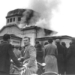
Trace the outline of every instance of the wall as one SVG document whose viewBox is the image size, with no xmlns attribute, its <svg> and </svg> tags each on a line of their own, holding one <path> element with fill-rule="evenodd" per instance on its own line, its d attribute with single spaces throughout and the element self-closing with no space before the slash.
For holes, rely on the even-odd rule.
<svg viewBox="0 0 75 75">
<path fill-rule="evenodd" d="M 0 32 L 0 36 L 1 36 L 7 33 L 8 34 L 16 34 L 14 35 L 22 37 L 23 36 L 23 32 L 18 28 L 14 26 L 12 27 L 8 27 L 3 30 Z"/>
<path fill-rule="evenodd" d="M 37 38 L 40 38 L 45 36 L 45 34 L 44 29 L 39 29 L 37 32 Z"/>
</svg>

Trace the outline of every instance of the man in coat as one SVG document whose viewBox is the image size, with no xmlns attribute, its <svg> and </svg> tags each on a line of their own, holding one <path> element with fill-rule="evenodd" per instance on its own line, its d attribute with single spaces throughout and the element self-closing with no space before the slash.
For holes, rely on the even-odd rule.
<svg viewBox="0 0 75 75">
<path fill-rule="evenodd" d="M 60 43 L 60 40 L 56 42 L 57 47 L 58 51 L 58 59 L 57 57 L 58 64 L 58 68 L 59 74 L 63 74 L 62 75 L 65 73 L 65 57 L 66 59 L 65 54 L 66 50 L 65 49 Z"/>
<path fill-rule="evenodd" d="M 0 74 L 9 74 L 10 72 L 10 63 L 11 65 L 10 60 L 12 59 L 16 66 L 18 67 L 22 67 L 21 63 L 18 61 L 13 52 L 13 47 L 10 43 L 9 45 L 10 37 L 10 35 L 9 34 L 5 34 L 3 37 L 3 41 L 0 45 Z"/>
<path fill-rule="evenodd" d="M 30 44 L 30 38 L 28 37 L 24 37 L 25 50 L 24 52 L 25 54 L 24 53 L 24 58 L 22 59 L 27 60 L 28 60 L 28 66 L 27 64 L 28 69 L 26 70 L 26 74 L 24 75 L 31 75 L 32 73 L 36 73 L 37 69 L 36 56 L 36 51 L 35 47 Z"/>
<path fill-rule="evenodd" d="M 66 74 L 75 75 L 75 40 L 73 40 L 68 50 L 66 58 Z"/>
<path fill-rule="evenodd" d="M 36 58 L 38 62 L 42 63 L 43 61 L 43 52 L 42 47 L 39 41 L 36 41 L 36 45 L 35 46 L 37 54 Z"/>
<path fill-rule="evenodd" d="M 45 61 L 46 65 L 45 68 L 45 72 L 54 72 L 58 73 L 57 61 L 57 57 L 58 51 L 57 53 L 57 48 L 53 43 L 53 39 L 48 40 L 49 43 L 46 45 L 44 51 L 45 49 L 44 53 L 45 51 L 44 55 L 45 53 Z"/>
</svg>

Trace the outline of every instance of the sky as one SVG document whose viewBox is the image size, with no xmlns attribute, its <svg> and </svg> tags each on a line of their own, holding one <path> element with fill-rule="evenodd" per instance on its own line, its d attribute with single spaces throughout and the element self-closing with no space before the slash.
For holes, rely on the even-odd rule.
<svg viewBox="0 0 75 75">
<path fill-rule="evenodd" d="M 52 14 L 50 21 L 50 29 L 51 29 L 58 32 L 58 35 L 67 35 L 75 37 L 75 0 L 59 0 L 59 3 L 57 8 L 52 10 L 51 10 L 52 12 L 51 16 Z M 30 4 L 32 3 L 32 0 L 1 0 L 0 3 L 0 29 L 4 26 L 6 25 L 6 18 L 5 18 L 7 14 L 10 10 L 13 10 L 19 8 L 30 8 Z"/>
</svg>

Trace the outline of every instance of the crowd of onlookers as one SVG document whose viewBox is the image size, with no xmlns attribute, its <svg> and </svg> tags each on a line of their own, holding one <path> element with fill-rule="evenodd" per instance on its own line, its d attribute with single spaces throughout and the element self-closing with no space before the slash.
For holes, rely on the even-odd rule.
<svg viewBox="0 0 75 75">
<path fill-rule="evenodd" d="M 12 67 L 10 67 L 10 59 L 12 59 L 15 65 L 19 68 L 23 68 L 23 61 L 27 60 L 28 62 L 27 68 L 28 66 L 28 68 L 25 73 L 27 73 L 24 75 L 31 75 L 33 73 L 37 73 L 39 75 L 43 73 L 55 72 L 55 73 L 64 75 L 67 74 L 75 74 L 75 39 L 71 39 L 72 41 L 71 43 L 70 41 L 70 46 L 68 47 L 66 47 L 66 43 L 65 42 L 61 42 L 61 39 L 59 39 L 53 40 L 52 38 L 48 39 L 45 43 L 41 44 L 40 41 L 36 41 L 35 44 L 35 46 L 32 46 L 30 43 L 30 38 L 28 37 L 24 37 L 24 44 L 25 46 L 21 48 L 19 47 L 12 46 L 10 43 L 10 36 L 9 34 L 5 34 L 3 37 L 3 41 L 0 45 L 0 74 L 9 74 L 10 68 L 12 69 Z M 39 65 L 41 64 L 44 63 L 45 63 L 45 64 L 44 68 L 42 65 Z M 19 58 L 22 57 L 22 59 L 20 60 L 17 59 Z M 41 63 L 40 64 L 39 64 L 37 63 Z"/>
<path fill-rule="evenodd" d="M 35 42 L 36 53 L 37 53 L 36 59 L 37 59 L 37 62 L 40 62 L 41 63 L 45 62 L 45 60 L 46 60 L 47 62 L 46 63 L 50 61 L 50 63 L 53 63 L 54 62 L 54 64 L 56 64 L 57 65 L 57 68 L 56 69 L 59 69 L 56 71 L 54 70 L 56 72 L 60 74 L 75 74 L 75 41 L 73 39 L 72 42 L 70 42 L 70 45 L 69 48 L 66 47 L 66 43 L 65 42 L 61 42 L 61 40 L 59 39 L 53 40 L 51 43 L 49 43 L 49 40 L 44 43 L 43 46 L 41 45 L 40 41 L 37 41 Z M 22 53 L 22 48 L 18 48 L 18 47 L 16 47 L 14 48 L 14 52 L 17 58 L 18 57 L 18 58 L 21 57 L 21 55 L 23 55 L 23 53 Z M 47 59 L 45 59 L 46 58 L 47 52 L 48 50 L 50 50 L 50 45 L 49 44 L 51 44 L 52 43 L 54 45 L 53 48 L 52 45 L 51 45 L 51 49 L 53 50 L 55 47 L 56 51 L 53 52 L 51 51 L 50 54 L 47 55 L 52 55 L 52 56 L 55 56 L 56 59 L 53 58 L 52 60 L 51 57 L 49 57 L 50 59 L 47 58 Z M 39 68 L 37 72 L 38 74 L 42 74 L 43 72 L 45 72 L 45 68 L 42 67 L 42 66 L 38 66 Z M 50 64 L 48 64 L 47 68 L 51 66 L 49 66 Z M 45 47 L 47 47 L 47 50 L 45 51 L 46 48 Z M 49 61 L 47 61 L 48 59 Z M 56 60 L 55 62 L 54 60 Z M 48 47 L 49 46 L 49 48 Z M 52 52 L 52 54 L 51 53 Z M 49 69 L 50 70 L 50 68 Z M 51 40 L 51 39 L 50 40 Z M 47 45 L 48 45 L 48 46 Z M 49 53 L 49 52 L 48 52 Z M 52 64 L 51 64 L 52 65 Z M 55 67 L 54 68 L 55 68 Z"/>
<path fill-rule="evenodd" d="M 72 43 L 71 41 L 70 44 L 69 48 L 66 47 L 66 43 L 65 42 L 61 42 L 60 38 L 58 41 L 58 39 L 51 41 L 50 40 L 52 39 L 48 40 L 48 41 L 44 43 L 43 48 L 38 40 L 36 43 L 36 47 L 35 45 L 37 52 L 37 61 L 40 62 L 45 62 L 47 64 L 48 62 L 48 65 L 46 69 L 48 69 L 48 71 L 51 70 L 58 73 L 61 74 L 75 74 L 75 40 L 72 39 Z M 56 67 L 53 67 L 57 69 L 55 71 L 54 69 L 52 70 L 52 68 L 50 68 L 53 64 L 53 63 L 57 65 Z M 52 58 L 51 56 L 55 56 L 55 59 L 54 57 Z M 43 69 L 42 72 L 44 71 Z"/>
<path fill-rule="evenodd" d="M 48 59 L 46 59 L 45 59 L 47 54 L 47 51 L 50 50 L 50 45 L 48 44 L 51 44 L 51 43 L 49 43 L 49 40 L 44 43 L 43 46 L 41 45 L 40 41 L 36 41 L 35 44 L 36 51 L 37 55 L 36 57 L 37 61 L 38 62 L 42 63 L 46 61 L 45 60 L 48 62 L 45 63 L 50 62 L 51 63 L 55 62 L 53 63 L 57 65 L 57 68 L 55 69 L 59 69 L 57 71 L 53 70 L 56 72 L 60 74 L 75 74 L 75 40 L 72 40 L 72 42 L 70 42 L 70 44 L 69 48 L 66 47 L 66 43 L 65 42 L 61 42 L 61 40 L 59 39 L 55 39 L 57 40 L 53 40 L 52 43 L 54 46 L 52 48 L 52 45 L 51 46 L 52 51 L 53 50 L 55 47 L 56 51 L 53 52 L 51 51 L 50 54 L 50 55 L 55 56 L 56 59 L 53 58 L 52 60 L 50 56 L 49 58 L 51 59 L 46 58 Z M 20 55 L 23 55 L 22 49 L 24 48 L 20 48 L 16 47 L 14 48 L 14 52 L 16 56 L 17 58 L 18 56 L 18 58 L 22 56 Z M 39 74 L 43 74 L 41 73 L 45 72 L 45 68 L 41 67 L 43 66 L 38 66 L 39 68 L 37 72 Z M 50 64 L 48 64 L 47 68 L 51 66 L 49 66 Z M 44 47 L 47 47 L 47 48 L 46 52 L 45 50 L 46 48 Z M 48 45 L 49 47 L 48 49 Z M 52 52 L 52 55 L 51 53 Z M 48 61 L 47 60 L 50 60 Z M 57 61 L 54 61 L 55 60 Z M 50 71 L 50 68 L 49 69 Z"/>
</svg>

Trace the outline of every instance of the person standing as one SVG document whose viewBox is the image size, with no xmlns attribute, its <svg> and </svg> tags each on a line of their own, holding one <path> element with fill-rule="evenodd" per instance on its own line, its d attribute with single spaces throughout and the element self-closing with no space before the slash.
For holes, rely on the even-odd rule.
<svg viewBox="0 0 75 75">
<path fill-rule="evenodd" d="M 36 54 L 36 50 L 35 47 L 30 44 L 30 38 L 28 37 L 24 37 L 25 50 L 25 53 L 23 58 L 24 60 L 28 60 L 28 66 L 27 64 L 28 68 L 26 71 L 26 75 L 29 75 L 33 73 L 36 73 L 37 69 Z"/>
<path fill-rule="evenodd" d="M 0 74 L 9 74 L 10 72 L 10 63 L 11 65 L 10 60 L 12 59 L 16 66 L 20 68 L 22 67 L 22 64 L 19 62 L 14 54 L 13 50 L 13 46 L 9 43 L 10 41 L 10 35 L 9 34 L 5 34 L 3 37 L 3 41 L 0 45 Z"/>
<path fill-rule="evenodd" d="M 73 40 L 68 50 L 66 58 L 66 74 L 75 75 L 75 40 Z"/>
<path fill-rule="evenodd" d="M 45 58 L 45 61 L 46 65 L 44 69 L 45 69 L 45 72 L 54 72 L 58 73 L 57 60 L 57 54 L 58 56 L 57 48 L 53 43 L 53 39 L 49 39 L 48 42 L 47 46 L 46 44 L 44 48 L 45 52 L 44 50 L 45 54 L 44 52 L 45 56 L 44 54 Z"/>
<path fill-rule="evenodd" d="M 41 46 L 40 41 L 36 41 L 35 46 L 37 54 L 36 58 L 37 60 L 37 62 L 42 63 L 43 63 L 44 59 L 43 61 L 43 53 L 42 44 Z M 44 72 L 43 65 L 42 67 L 39 63 L 38 65 L 38 69 L 37 74 L 40 75 Z"/>
<path fill-rule="evenodd" d="M 36 58 L 38 62 L 42 63 L 43 61 L 43 52 L 42 47 L 39 41 L 36 41 L 36 45 L 35 46 L 37 54 Z"/>
<path fill-rule="evenodd" d="M 60 43 L 60 40 L 56 42 L 57 47 L 58 51 L 58 55 L 57 59 L 58 65 L 58 70 L 59 74 L 62 74 L 63 75 L 65 71 L 65 57 L 64 59 L 65 55 L 65 51 L 66 52 L 64 48 Z"/>
</svg>

